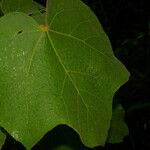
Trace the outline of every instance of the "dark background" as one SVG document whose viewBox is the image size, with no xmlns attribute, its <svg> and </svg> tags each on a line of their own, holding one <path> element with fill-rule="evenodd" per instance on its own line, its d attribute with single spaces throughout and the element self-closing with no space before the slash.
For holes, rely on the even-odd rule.
<svg viewBox="0 0 150 150">
<path fill-rule="evenodd" d="M 92 149 L 95 150 L 150 150 L 150 77 L 149 79 L 150 71 L 150 41 L 149 37 L 150 31 L 150 12 L 149 8 L 148 1 L 144 0 L 83 0 L 86 4 L 90 6 L 97 16 L 101 23 L 110 40 L 115 54 L 117 58 L 123 62 L 129 71 L 131 75 L 129 80 L 116 94 L 114 98 L 114 102 L 120 102 L 123 106 L 126 112 L 125 120 L 129 128 L 129 136 L 125 137 L 124 142 L 115 144 L 110 144 L 106 143 L 105 147 L 99 147 Z M 77 134 L 71 129 L 66 126 L 58 126 L 53 130 L 47 133 L 41 141 L 34 146 L 32 150 L 52 150 L 55 146 L 59 145 L 66 144 L 75 149 L 73 150 L 93 150 L 84 146 L 81 142 Z M 25 148 L 19 143 L 15 141 L 9 136 L 8 136 L 4 146 L 3 145 L 3 150 L 24 150 Z M 45 6 L 46 0 L 35 0 Z"/>
</svg>

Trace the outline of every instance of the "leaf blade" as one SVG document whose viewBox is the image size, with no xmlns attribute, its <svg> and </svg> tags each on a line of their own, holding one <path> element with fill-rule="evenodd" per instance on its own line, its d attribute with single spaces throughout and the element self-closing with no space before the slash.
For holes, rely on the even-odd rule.
<svg viewBox="0 0 150 150">
<path fill-rule="evenodd" d="M 0 129 L 0 150 L 4 144 L 6 137 L 2 131 Z"/>
<path fill-rule="evenodd" d="M 91 27 L 89 23 L 83 26 L 81 29 L 86 28 L 86 36 L 78 28 L 78 37 L 76 34 L 70 35 L 80 23 L 81 20 L 87 20 L 86 16 L 90 14 L 91 12 L 85 5 L 77 0 L 73 1 L 51 1 L 52 7 L 48 5 L 48 11 L 46 17 L 46 25 L 41 25 L 33 19 L 22 13 L 13 13 L 5 16 L 0 19 L 0 42 L 1 46 L 0 57 L 2 61 L 0 61 L 0 75 L 5 77 L 0 80 L 0 85 L 2 88 L 0 100 L 2 103 L 0 111 L 5 112 L 5 108 L 12 110 L 11 114 L 8 112 L 0 116 L 0 125 L 6 129 L 16 139 L 21 142 L 29 149 L 49 130 L 60 124 L 66 124 L 71 127 L 79 133 L 81 138 L 86 145 L 91 147 L 99 145 L 104 145 L 109 127 L 110 123 L 111 115 L 112 98 L 115 92 L 124 82 L 128 80 L 128 73 L 124 67 L 113 55 L 110 44 L 103 30 L 98 22 L 94 19 L 95 26 L 99 26 L 98 31 L 98 36 L 94 44 L 90 39 L 85 42 L 82 39 L 92 35 L 94 31 L 94 36 L 97 35 L 97 30 L 88 30 L 86 26 Z M 70 12 L 65 13 L 63 20 L 60 18 L 53 17 L 57 14 L 56 8 L 62 9 L 62 6 L 69 7 L 80 6 L 86 13 L 80 17 L 78 13 L 73 13 L 75 26 L 69 21 L 68 23 Z M 102 48 L 96 44 L 100 41 L 106 41 L 101 44 Z M 66 23 L 70 24 L 69 31 L 66 27 Z M 10 28 L 9 24 L 14 21 L 14 23 Z M 49 12 L 50 8 L 53 8 L 51 13 Z M 51 20 L 53 20 L 53 24 L 50 25 Z M 90 18 L 95 17 L 92 14 Z M 15 116 L 15 120 L 11 119 Z M 9 119 L 9 125 L 7 123 Z M 74 5 L 69 5 L 70 3 Z"/>
<path fill-rule="evenodd" d="M 110 128 L 108 137 L 107 142 L 110 143 L 119 143 L 123 141 L 123 138 L 129 134 L 128 128 L 124 121 L 124 115 L 125 113 L 123 108 L 119 103 L 115 108 L 113 112 L 111 126 Z"/>
<path fill-rule="evenodd" d="M 29 14 L 37 12 L 41 9 L 43 9 L 43 5 L 42 7 L 41 5 L 37 3 L 32 0 L 12 0 L 14 1 L 10 0 L 2 0 L 1 4 L 2 10 L 4 14 L 12 12 L 23 12 Z"/>
</svg>

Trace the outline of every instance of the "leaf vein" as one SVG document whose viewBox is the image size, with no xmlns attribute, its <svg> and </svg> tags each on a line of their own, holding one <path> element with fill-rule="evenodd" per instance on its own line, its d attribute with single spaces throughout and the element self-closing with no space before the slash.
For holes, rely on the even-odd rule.
<svg viewBox="0 0 150 150">
<path fill-rule="evenodd" d="M 69 34 L 60 32 L 53 30 L 50 29 L 49 31 L 53 33 L 54 33 L 64 36 L 69 37 L 80 42 L 84 44 L 88 47 L 94 50 L 96 51 L 94 52 L 98 52 L 97 53 L 104 56 L 107 60 L 113 62 L 111 63 L 115 63 L 111 60 L 112 58 L 113 57 L 109 55 L 111 54 L 106 53 L 108 54 L 102 52 L 99 50 L 95 48 L 89 44 L 87 43 L 83 40 Z"/>
<path fill-rule="evenodd" d="M 40 37 L 39 35 L 39 38 L 32 49 L 32 53 L 30 58 L 29 61 L 29 65 L 27 71 L 27 76 L 28 76 L 31 68 L 32 62 L 33 64 L 33 59 L 35 55 L 37 48 L 42 38 L 43 34 L 43 32 Z"/>
<path fill-rule="evenodd" d="M 63 93 L 66 81 L 67 76 L 66 73 L 64 78 L 62 87 L 61 91 L 60 95 L 61 93 L 61 98 L 65 108 L 66 112 L 66 114 L 69 122 L 69 114 L 67 108 L 67 106 L 65 102 L 63 97 Z"/>
<path fill-rule="evenodd" d="M 89 111 L 88 107 L 80 93 L 78 89 L 78 88 L 73 80 L 70 75 L 63 63 L 55 47 L 51 37 L 49 33 L 47 31 L 47 35 L 49 40 L 51 44 L 55 54 L 58 59 L 58 60 L 65 72 L 65 73 L 68 77 L 70 81 L 73 85 L 75 89 L 81 98 L 82 101 L 87 110 L 88 111 Z"/>
</svg>

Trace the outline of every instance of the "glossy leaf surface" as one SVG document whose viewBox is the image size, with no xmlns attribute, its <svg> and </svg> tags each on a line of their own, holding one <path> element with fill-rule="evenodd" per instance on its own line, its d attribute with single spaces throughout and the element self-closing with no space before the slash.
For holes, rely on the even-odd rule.
<svg viewBox="0 0 150 150">
<path fill-rule="evenodd" d="M 116 59 L 112 51 L 109 41 L 100 24 L 95 16 L 88 7 L 78 0 L 49 0 L 47 4 L 47 12 L 45 16 L 45 24 L 40 24 L 31 17 L 21 13 L 12 13 L 0 18 L 0 104 L 0 125 L 12 135 L 17 140 L 23 143 L 29 149 L 48 131 L 60 124 L 66 124 L 78 132 L 84 144 L 90 147 L 100 145 L 104 145 L 110 124 L 111 116 L 112 99 L 114 94 L 119 87 L 128 80 L 128 73 L 124 66 Z"/>
</svg>

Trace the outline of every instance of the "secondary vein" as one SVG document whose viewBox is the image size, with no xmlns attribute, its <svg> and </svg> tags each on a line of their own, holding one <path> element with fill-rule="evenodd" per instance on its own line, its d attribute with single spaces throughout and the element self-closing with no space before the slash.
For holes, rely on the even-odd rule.
<svg viewBox="0 0 150 150">
<path fill-rule="evenodd" d="M 34 57 L 39 44 L 42 38 L 43 34 L 42 32 L 41 36 L 40 36 L 32 50 L 32 53 L 29 61 L 29 65 L 27 71 L 27 76 L 28 76 L 30 71 L 33 60 Z"/>
</svg>

